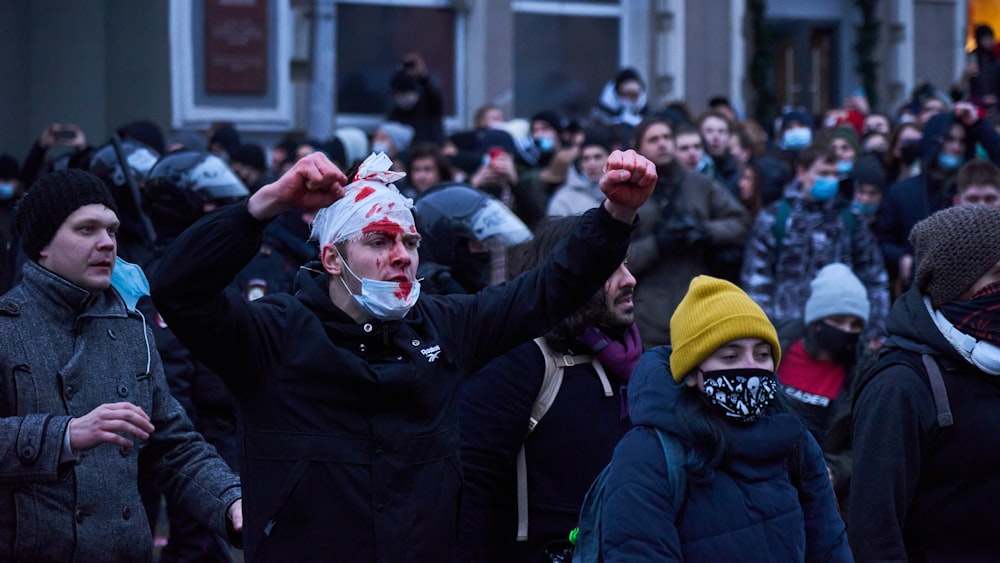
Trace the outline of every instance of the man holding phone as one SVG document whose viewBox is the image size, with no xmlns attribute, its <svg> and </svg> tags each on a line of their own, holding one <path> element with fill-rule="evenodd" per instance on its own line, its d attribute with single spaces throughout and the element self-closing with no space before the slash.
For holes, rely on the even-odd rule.
<svg viewBox="0 0 1000 563">
<path fill-rule="evenodd" d="M 432 142 L 440 146 L 444 140 L 443 118 L 444 112 L 444 101 L 441 92 L 431 80 L 425 61 L 419 53 L 410 53 L 403 57 L 400 70 L 395 73 L 391 82 L 393 104 L 386 119 L 408 125 L 416 129 L 413 143 Z"/>
<path fill-rule="evenodd" d="M 88 153 L 88 146 L 86 137 L 81 127 L 74 123 L 67 123 L 51 122 L 44 128 L 25 159 L 22 171 L 22 181 L 24 186 L 30 186 L 43 174 L 51 168 L 53 161 L 65 159 L 67 167 L 78 167 Z"/>
</svg>

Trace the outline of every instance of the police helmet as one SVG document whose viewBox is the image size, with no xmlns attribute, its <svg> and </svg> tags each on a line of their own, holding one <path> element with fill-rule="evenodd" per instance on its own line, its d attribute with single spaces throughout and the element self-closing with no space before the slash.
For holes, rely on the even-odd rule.
<svg viewBox="0 0 1000 563">
<path fill-rule="evenodd" d="M 112 141 L 95 150 L 91 156 L 87 167 L 89 171 L 102 179 L 110 189 L 127 187 L 127 180 L 121 159 L 124 160 L 137 184 L 142 185 L 159 156 L 155 150 L 135 140 L 122 140 L 121 145 L 122 154 L 120 159 Z"/>
<path fill-rule="evenodd" d="M 432 188 L 417 200 L 414 209 L 418 228 L 422 237 L 420 251 L 422 260 L 429 260 L 446 266 L 455 267 L 463 250 L 468 247 L 467 240 L 482 242 L 494 237 L 505 246 L 521 243 L 531 239 L 531 232 L 521 220 L 495 197 L 465 184 L 451 183 Z"/>
<path fill-rule="evenodd" d="M 249 195 L 247 188 L 222 159 L 207 151 L 181 150 L 166 155 L 157 161 L 150 171 L 146 184 L 145 205 L 148 214 L 157 230 L 159 236 L 175 236 L 215 207 L 241 200 Z"/>
</svg>

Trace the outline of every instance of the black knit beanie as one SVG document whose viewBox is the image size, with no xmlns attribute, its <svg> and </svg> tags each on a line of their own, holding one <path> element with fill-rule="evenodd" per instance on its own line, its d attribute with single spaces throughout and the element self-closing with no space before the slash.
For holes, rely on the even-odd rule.
<svg viewBox="0 0 1000 563">
<path fill-rule="evenodd" d="M 915 248 L 915 282 L 922 293 L 930 297 L 935 308 L 957 299 L 1000 260 L 1000 208 L 982 205 L 961 205 L 936 212 L 913 227 L 909 239 Z"/>
<path fill-rule="evenodd" d="M 30 259 L 37 262 L 42 249 L 49 244 L 66 218 L 81 207 L 90 204 L 103 204 L 117 214 L 117 208 L 110 192 L 103 182 L 95 175 L 79 169 L 65 169 L 52 172 L 39 178 L 19 201 L 15 217 L 15 226 L 25 252 Z"/>
</svg>

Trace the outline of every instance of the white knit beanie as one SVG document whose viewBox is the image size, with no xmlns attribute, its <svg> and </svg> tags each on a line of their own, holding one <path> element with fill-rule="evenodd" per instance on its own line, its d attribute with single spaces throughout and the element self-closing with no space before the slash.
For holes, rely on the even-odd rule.
<svg viewBox="0 0 1000 563">
<path fill-rule="evenodd" d="M 811 294 L 805 305 L 804 320 L 806 324 L 834 315 L 853 315 L 859 317 L 867 324 L 869 319 L 870 311 L 870 304 L 865 287 L 849 267 L 842 263 L 831 263 L 820 270 L 810 284 L 811 288 Z"/>
</svg>

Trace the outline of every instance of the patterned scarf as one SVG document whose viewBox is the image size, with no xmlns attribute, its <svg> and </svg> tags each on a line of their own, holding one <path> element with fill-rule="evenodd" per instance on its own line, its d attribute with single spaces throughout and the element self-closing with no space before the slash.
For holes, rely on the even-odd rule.
<svg viewBox="0 0 1000 563">
<path fill-rule="evenodd" d="M 978 340 L 983 340 L 995 345 L 1000 345 L 1000 282 L 995 282 L 985 287 L 977 293 L 968 301 L 954 301 L 942 305 L 939 309 L 946 319 L 953 324 L 957 330 Z"/>
</svg>

